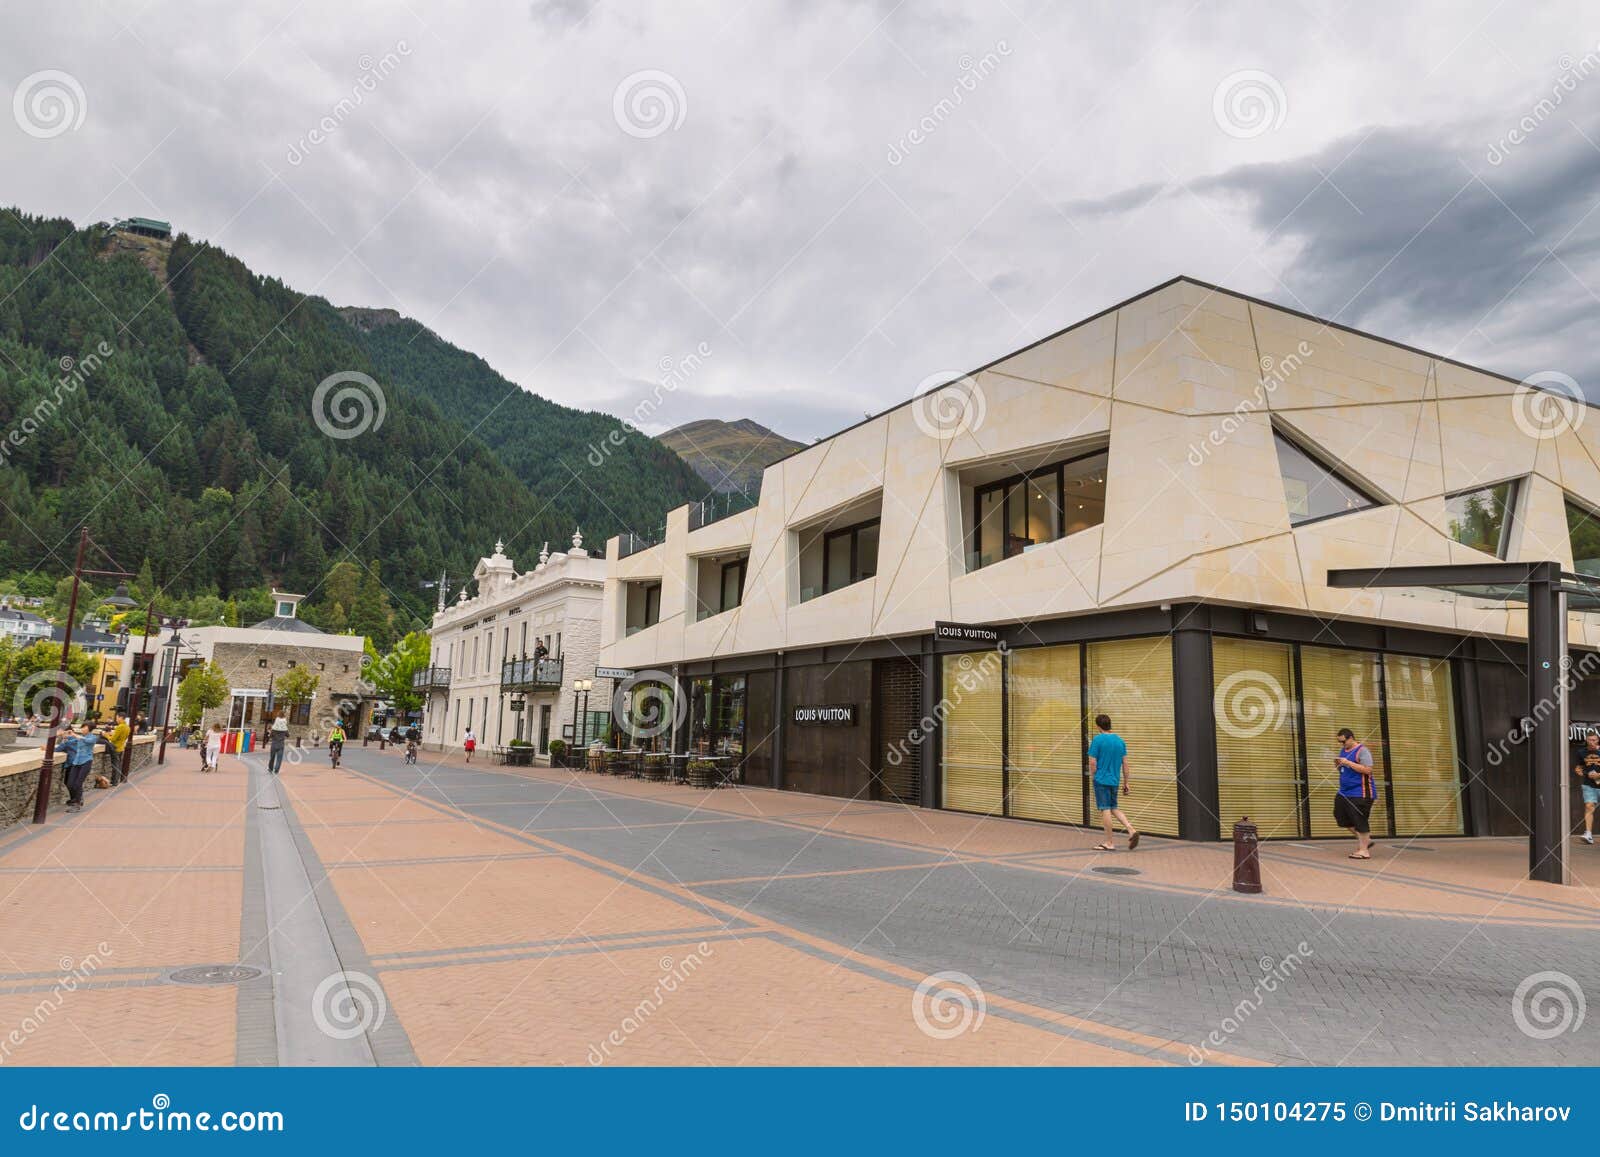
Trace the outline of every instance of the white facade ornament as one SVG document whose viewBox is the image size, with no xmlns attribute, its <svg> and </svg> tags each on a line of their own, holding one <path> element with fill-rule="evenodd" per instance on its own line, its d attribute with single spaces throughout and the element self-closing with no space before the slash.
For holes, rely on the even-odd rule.
<svg viewBox="0 0 1600 1157">
<path fill-rule="evenodd" d="M 548 541 L 545 541 L 542 545 L 538 560 L 541 565 L 545 564 L 548 560 L 550 555 Z"/>
<path fill-rule="evenodd" d="M 572 536 L 572 547 L 577 550 L 582 548 L 583 538 L 581 532 L 581 528 L 576 528 Z"/>
</svg>

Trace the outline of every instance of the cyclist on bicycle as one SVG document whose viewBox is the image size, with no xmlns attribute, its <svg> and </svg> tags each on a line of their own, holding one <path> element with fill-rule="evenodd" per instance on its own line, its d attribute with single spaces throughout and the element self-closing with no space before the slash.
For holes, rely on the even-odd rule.
<svg viewBox="0 0 1600 1157">
<path fill-rule="evenodd" d="M 327 736 L 331 765 L 337 768 L 345 739 L 345 733 L 341 725 L 335 722 L 330 728 Z"/>
<path fill-rule="evenodd" d="M 418 750 L 420 745 L 421 737 L 420 729 L 413 723 L 406 731 L 404 736 L 406 743 L 406 763 L 415 764 Z"/>
</svg>

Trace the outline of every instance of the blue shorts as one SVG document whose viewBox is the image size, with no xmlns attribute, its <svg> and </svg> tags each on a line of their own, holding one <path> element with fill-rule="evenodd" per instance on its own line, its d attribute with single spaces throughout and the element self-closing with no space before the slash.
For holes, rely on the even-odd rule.
<svg viewBox="0 0 1600 1157">
<path fill-rule="evenodd" d="M 1093 785 L 1094 791 L 1095 805 L 1098 810 L 1109 810 L 1118 807 L 1118 797 L 1120 784 L 1105 784 L 1095 781 Z"/>
<path fill-rule="evenodd" d="M 1582 801 L 1586 804 L 1595 804 L 1600 805 L 1600 786 L 1595 786 L 1588 784 L 1582 784 L 1581 789 Z"/>
</svg>

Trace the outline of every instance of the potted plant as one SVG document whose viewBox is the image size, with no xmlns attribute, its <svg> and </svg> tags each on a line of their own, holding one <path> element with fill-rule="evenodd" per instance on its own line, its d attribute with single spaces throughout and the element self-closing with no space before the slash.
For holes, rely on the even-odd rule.
<svg viewBox="0 0 1600 1157">
<path fill-rule="evenodd" d="M 603 757 L 603 764 L 605 773 L 611 775 L 618 776 L 627 775 L 627 762 L 624 751 L 605 751 Z"/>
<path fill-rule="evenodd" d="M 549 742 L 548 749 L 552 767 L 567 767 L 566 759 L 568 751 L 568 745 L 564 740 L 554 739 Z"/>
<path fill-rule="evenodd" d="M 667 778 L 669 770 L 668 754 L 664 752 L 648 752 L 643 756 L 641 773 L 644 780 L 657 781 L 663 781 Z"/>
<path fill-rule="evenodd" d="M 716 764 L 710 760 L 702 759 L 691 759 L 687 762 L 686 771 L 687 784 L 692 787 L 709 788 L 715 786 L 716 778 Z"/>
<path fill-rule="evenodd" d="M 533 746 L 528 740 L 520 739 L 512 739 L 508 746 L 508 764 L 515 766 L 527 766 L 531 765 L 533 753 Z"/>
</svg>

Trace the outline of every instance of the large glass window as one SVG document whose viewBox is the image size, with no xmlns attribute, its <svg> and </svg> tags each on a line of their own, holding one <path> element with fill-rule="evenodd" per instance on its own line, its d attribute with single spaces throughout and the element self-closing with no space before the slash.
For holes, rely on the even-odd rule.
<svg viewBox="0 0 1600 1157">
<path fill-rule="evenodd" d="M 824 593 L 831 592 L 876 575 L 879 538 L 879 521 L 874 519 L 853 526 L 827 532 L 824 538 Z"/>
<path fill-rule="evenodd" d="M 1084 762 L 1081 663 L 1081 651 L 1077 645 L 1021 649 L 1010 655 L 1008 717 L 1009 815 L 1078 825 L 1084 822 Z"/>
<path fill-rule="evenodd" d="M 1002 657 L 997 651 L 947 656 L 943 658 L 943 706 L 947 708 L 942 727 L 942 807 L 985 814 L 1001 814 L 1003 807 Z"/>
<path fill-rule="evenodd" d="M 722 565 L 720 576 L 720 599 L 719 610 L 724 612 L 738 607 L 741 603 L 746 564 L 744 558 Z"/>
<path fill-rule="evenodd" d="M 973 540 L 969 548 L 969 569 L 977 569 L 1104 522 L 1106 452 L 1102 451 L 974 487 Z"/>
<path fill-rule="evenodd" d="M 1122 809 L 1139 830 L 1162 835 L 1177 836 L 1177 765 L 1174 731 L 1174 708 L 1171 642 L 1166 636 L 1150 639 L 1133 639 L 1091 644 L 1087 648 L 1086 718 L 1091 721 L 1100 713 L 1109 714 L 1113 730 L 1127 742 L 1128 775 L 1133 791 L 1121 800 Z M 1090 807 L 1089 823 L 1100 823 L 1099 811 Z"/>
<path fill-rule="evenodd" d="M 1501 558 L 1507 557 L 1512 520 L 1512 511 L 1517 493 L 1517 482 L 1513 480 L 1494 485 L 1448 495 L 1445 499 L 1447 526 L 1450 537 L 1467 546 Z"/>
<path fill-rule="evenodd" d="M 1600 576 L 1600 516 L 1569 500 L 1565 504 L 1566 515 L 1575 571 L 1580 574 L 1595 576 Z"/>
<path fill-rule="evenodd" d="M 1301 668 L 1311 836 L 1333 836 L 1344 834 L 1333 818 L 1333 801 L 1340 779 L 1335 761 L 1341 751 L 1337 731 L 1348 727 L 1372 754 L 1377 798 L 1370 815 L 1371 829 L 1380 835 L 1388 831 L 1385 779 L 1386 758 L 1382 738 L 1379 654 L 1369 652 L 1307 646 L 1301 647 Z"/>
<path fill-rule="evenodd" d="M 1465 831 L 1456 745 L 1456 730 L 1450 662 L 1409 656 L 1386 655 L 1384 659 L 1385 691 L 1396 832 L 1400 835 L 1460 835 Z"/>
<path fill-rule="evenodd" d="M 1213 644 L 1214 707 L 1217 745 L 1219 838 L 1231 838 L 1233 824 L 1247 815 L 1264 839 L 1301 836 L 1298 713 L 1298 694 L 1294 677 L 1293 647 L 1286 644 L 1218 637 Z"/>
<path fill-rule="evenodd" d="M 1299 446 L 1275 429 L 1274 437 L 1291 525 L 1299 525 L 1321 519 L 1376 506 L 1378 502 L 1340 474 L 1331 466 L 1319 462 Z"/>
</svg>

